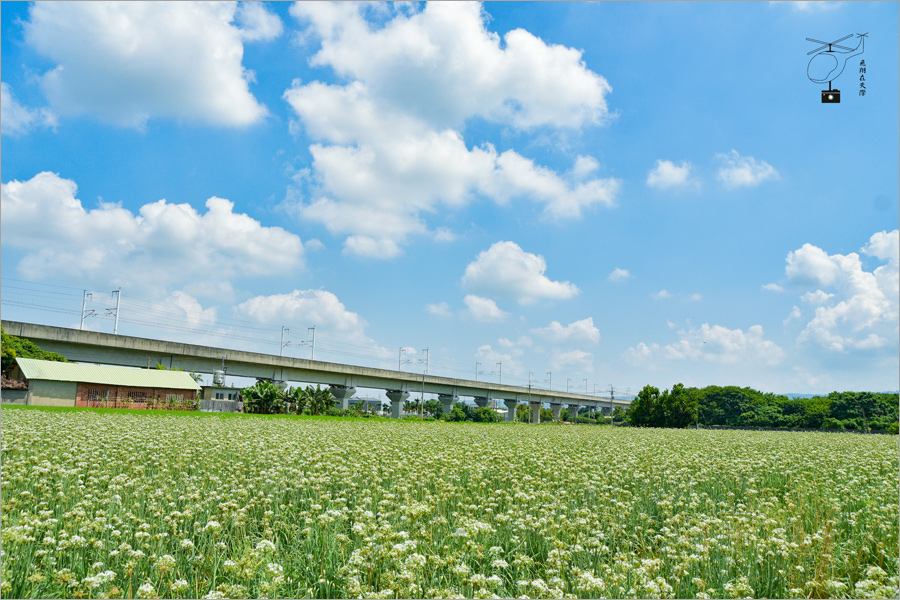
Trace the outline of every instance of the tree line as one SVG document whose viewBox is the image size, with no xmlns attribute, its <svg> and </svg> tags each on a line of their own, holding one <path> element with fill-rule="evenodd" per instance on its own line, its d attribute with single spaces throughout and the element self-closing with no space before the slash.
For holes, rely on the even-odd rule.
<svg viewBox="0 0 900 600">
<path fill-rule="evenodd" d="M 625 422 L 633 426 L 681 428 L 696 425 L 709 427 L 722 426 L 737 426 L 897 432 L 899 406 L 897 393 L 833 392 L 827 395 L 805 398 L 765 393 L 748 387 L 726 386 L 708 386 L 704 388 L 688 388 L 676 383 L 671 390 L 661 390 L 647 384 L 633 400 L 625 415 Z"/>
</svg>

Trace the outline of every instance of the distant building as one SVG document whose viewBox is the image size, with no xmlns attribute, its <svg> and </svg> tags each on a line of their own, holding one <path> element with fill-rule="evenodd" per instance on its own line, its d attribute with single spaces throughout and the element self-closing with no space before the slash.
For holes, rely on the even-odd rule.
<svg viewBox="0 0 900 600">
<path fill-rule="evenodd" d="M 228 400 L 237 401 L 241 399 L 241 394 L 242 388 L 238 388 L 218 386 L 201 386 L 202 392 L 202 399 L 211 400 Z"/>
<path fill-rule="evenodd" d="M 27 385 L 27 390 L 2 390 L 2 402 L 7 403 L 47 406 L 80 407 L 194 409 L 200 387 L 187 372 L 46 361 L 18 357 L 9 377 Z"/>
<path fill-rule="evenodd" d="M 200 401 L 200 410 L 204 412 L 243 412 L 243 399 L 241 395 L 242 388 L 238 388 L 219 386 L 202 386 L 202 398 Z"/>
</svg>

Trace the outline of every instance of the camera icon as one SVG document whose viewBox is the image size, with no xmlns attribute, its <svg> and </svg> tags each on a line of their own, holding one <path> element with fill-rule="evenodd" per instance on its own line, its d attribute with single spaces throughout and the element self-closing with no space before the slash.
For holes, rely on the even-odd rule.
<svg viewBox="0 0 900 600">
<path fill-rule="evenodd" d="M 821 103 L 840 103 L 841 91 L 836 89 L 834 90 L 821 90 Z"/>
</svg>

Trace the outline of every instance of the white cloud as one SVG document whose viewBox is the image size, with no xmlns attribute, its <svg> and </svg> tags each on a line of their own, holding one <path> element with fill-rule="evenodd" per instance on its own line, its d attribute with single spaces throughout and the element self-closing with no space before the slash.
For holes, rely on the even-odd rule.
<svg viewBox="0 0 900 600">
<path fill-rule="evenodd" d="M 277 38 L 283 32 L 283 25 L 280 18 L 276 15 L 267 11 L 263 3 L 254 1 L 239 2 L 235 15 L 235 20 L 240 30 L 241 38 L 251 42 L 260 40 L 267 41 Z"/>
<path fill-rule="evenodd" d="M 876 233 L 872 235 L 869 242 L 861 251 L 866 254 L 891 263 L 896 265 L 900 259 L 900 236 L 898 236 L 898 229 L 891 232 L 884 231 Z"/>
<path fill-rule="evenodd" d="M 283 95 L 313 137 L 323 141 L 310 147 L 315 175 L 311 182 L 299 181 L 308 186 L 309 201 L 293 208 L 302 218 L 321 223 L 333 234 L 363 235 L 375 240 L 386 240 L 396 245 L 405 243 L 407 237 L 429 232 L 421 214 L 463 207 L 477 197 L 486 196 L 501 204 L 520 198 L 529 199 L 544 207 L 543 216 L 553 220 L 579 218 L 583 211 L 595 205 L 612 206 L 621 183 L 614 179 L 569 180 L 510 150 L 500 154 L 490 145 L 470 149 L 459 132 L 451 129 L 439 130 L 371 96 L 365 86 L 357 81 L 342 87 L 314 83 L 296 84 Z M 350 244 L 349 252 L 364 253 L 373 248 Z M 435 236 L 439 242 L 449 238 L 439 227 Z M 381 258 L 395 257 L 399 250 L 392 253 L 374 253 Z"/>
<path fill-rule="evenodd" d="M 0 85 L 0 121 L 2 134 L 16 136 L 25 134 L 37 127 L 47 127 L 56 128 L 58 123 L 55 115 L 48 108 L 30 109 L 19 103 L 11 87 L 3 81 Z"/>
<path fill-rule="evenodd" d="M 821 290 L 817 290 L 814 292 L 807 292 L 801 296 L 801 300 L 808 303 L 815 304 L 822 304 L 833 297 L 834 297 L 834 294 L 829 294 Z"/>
<path fill-rule="evenodd" d="M 840 275 L 840 267 L 825 251 L 809 243 L 805 243 L 800 249 L 788 253 L 785 272 L 790 282 L 798 284 L 811 284 L 819 286 L 828 286 L 834 283 Z"/>
<path fill-rule="evenodd" d="M 550 362 L 552 371 L 565 371 L 579 373 L 589 373 L 593 371 L 593 354 L 580 350 L 574 350 L 570 351 L 555 353 Z M 570 391 L 577 391 L 573 387 Z"/>
<path fill-rule="evenodd" d="M 792 310 L 788 317 L 782 322 L 786 326 L 791 322 L 798 319 L 802 316 L 802 312 L 800 308 L 795 305 Z"/>
<path fill-rule="evenodd" d="M 313 238 L 314 239 L 309 239 L 304 243 L 304 247 L 306 251 L 319 251 L 325 249 L 325 245 L 320 240 Z"/>
<path fill-rule="evenodd" d="M 688 300 L 692 302 L 698 302 L 702 300 L 702 295 L 698 293 L 694 293 L 688 296 Z"/>
<path fill-rule="evenodd" d="M 530 304 L 541 299 L 570 299 L 579 293 L 579 289 L 573 283 L 553 281 L 545 276 L 546 262 L 542 256 L 526 252 L 513 242 L 506 241 L 493 244 L 489 249 L 480 253 L 473 262 L 467 266 L 462 281 L 463 285 L 475 291 L 498 296 L 514 298 L 519 304 Z"/>
<path fill-rule="evenodd" d="M 723 165 L 718 172 L 718 178 L 727 188 L 750 187 L 756 186 L 767 180 L 780 178 L 777 170 L 765 161 L 758 161 L 753 157 L 742 157 L 735 149 L 727 154 L 717 154 Z"/>
<path fill-rule="evenodd" d="M 445 317 L 449 317 L 451 313 L 449 306 L 447 302 L 443 302 L 436 304 L 426 304 L 425 309 L 428 313 L 436 316 Z"/>
<path fill-rule="evenodd" d="M 378 258 L 383 259 L 396 257 L 402 252 L 400 248 L 394 240 L 358 235 L 348 237 L 345 241 L 344 254 L 357 255 L 372 258 Z"/>
<path fill-rule="evenodd" d="M 898 230 L 873 234 L 862 252 L 887 263 L 869 271 L 864 270 L 860 257 L 855 253 L 830 255 L 822 249 L 807 243 L 787 255 L 785 271 L 789 281 L 795 285 L 818 288 L 805 293 L 800 297 L 805 301 L 817 305 L 814 316 L 797 339 L 801 342 L 811 341 L 831 351 L 844 352 L 854 349 L 870 349 L 896 344 L 898 336 L 898 297 L 900 293 L 900 279 L 898 249 Z"/>
<path fill-rule="evenodd" d="M 268 112 L 250 93 L 248 81 L 253 76 L 242 66 L 243 40 L 271 38 L 275 34 L 277 17 L 267 14 L 261 5 L 241 6 L 231 3 L 192 2 L 38 2 L 30 5 L 28 22 L 24 25 L 26 41 L 34 50 L 58 64 L 40 78 L 41 86 L 53 109 L 59 115 L 88 115 L 120 126 L 142 128 L 150 118 L 170 118 L 229 126 L 244 126 L 260 121 Z M 236 17 L 248 28 L 242 29 L 232 24 Z"/>
<path fill-rule="evenodd" d="M 583 179 L 600 168 L 599 162 L 594 157 L 579 155 L 577 158 L 572 170 L 572 175 L 577 179 Z"/>
<path fill-rule="evenodd" d="M 340 334 L 357 340 L 365 338 L 364 331 L 367 324 L 358 314 L 347 310 L 334 293 L 322 290 L 294 290 L 290 293 L 254 297 L 236 306 L 236 311 L 261 323 L 275 325 L 287 325 L 294 324 L 299 327 L 317 326 L 317 330 L 322 330 Z"/>
<path fill-rule="evenodd" d="M 692 185 L 696 186 L 697 182 L 690 179 L 692 166 L 689 162 L 683 161 L 678 165 L 671 161 L 660 159 L 656 161 L 656 166 L 648 174 L 646 182 L 646 186 L 661 189 L 670 189 Z"/>
<path fill-rule="evenodd" d="M 464 315 L 476 321 L 484 322 L 497 321 L 501 321 L 508 317 L 510 314 L 500 309 L 493 300 L 473 295 L 468 295 L 464 297 L 464 302 L 467 308 Z"/>
<path fill-rule="evenodd" d="M 215 307 L 204 309 L 197 299 L 181 290 L 178 290 L 171 293 L 162 303 L 169 309 L 174 308 L 180 312 L 179 316 L 183 318 L 188 324 L 194 328 L 204 326 L 211 327 L 215 325 L 217 320 L 217 312 L 219 310 Z"/>
<path fill-rule="evenodd" d="M 491 178 L 483 182 L 481 190 L 499 202 L 505 202 L 514 197 L 522 197 L 531 198 L 545 205 L 543 215 L 553 220 L 575 219 L 581 217 L 582 211 L 596 204 L 611 207 L 622 183 L 615 179 L 596 179 L 570 185 L 551 170 L 534 164 L 534 162 L 512 151 L 507 151 L 496 158 L 497 168 Z"/>
<path fill-rule="evenodd" d="M 754 363 L 775 366 L 781 363 L 785 356 L 783 349 L 771 341 L 764 338 L 763 328 L 759 325 L 752 326 L 745 332 L 740 329 L 731 329 L 718 325 L 711 326 L 704 324 L 699 328 L 692 328 L 678 332 L 681 338 L 678 342 L 664 346 L 654 343 L 649 345 L 642 342 L 626 351 L 623 355 L 628 363 L 637 366 L 651 365 L 661 359 L 669 361 L 680 361 L 684 360 L 697 361 L 701 360 L 725 364 Z"/>
<path fill-rule="evenodd" d="M 456 240 L 456 235 L 449 229 L 441 227 L 436 230 L 434 237 L 435 241 L 443 243 L 448 243 Z"/>
<path fill-rule="evenodd" d="M 76 195 L 77 183 L 53 173 L 43 172 L 24 182 L 14 180 L 2 185 L 2 238 L 4 244 L 23 249 L 24 255 L 17 269 L 25 279 L 56 278 L 66 281 L 130 287 L 138 295 L 153 296 L 138 291 L 188 285 L 198 293 L 202 289 L 209 293 L 235 278 L 281 274 L 304 267 L 304 250 L 300 238 L 278 227 L 265 227 L 247 215 L 233 212 L 234 203 L 214 196 L 205 202 L 206 212 L 202 214 L 188 204 L 170 204 L 163 200 L 143 205 L 136 215 L 116 204 L 104 203 L 92 210 L 86 210 Z"/>
<path fill-rule="evenodd" d="M 789 6 L 795 12 L 808 14 L 826 12 L 831 11 L 841 7 L 845 3 L 841 1 L 809 0 L 795 0 L 791 1 L 773 0 L 769 4 L 775 6 Z"/>
<path fill-rule="evenodd" d="M 530 347 L 534 344 L 532 340 L 529 336 L 522 335 L 515 341 L 510 340 L 506 338 L 502 338 L 498 340 L 498 344 L 504 347 L 509 348 L 525 348 Z"/>
<path fill-rule="evenodd" d="M 667 299 L 671 297 L 671 295 L 667 290 L 663 289 L 659 291 L 652 294 L 652 298 L 659 300 Z"/>
<path fill-rule="evenodd" d="M 607 279 L 613 282 L 619 281 L 623 281 L 632 277 L 628 270 L 619 268 L 615 268 L 610 274 Z"/>
<path fill-rule="evenodd" d="M 314 177 L 298 184 L 310 188 L 294 211 L 303 218 L 324 225 L 332 234 L 369 237 L 365 244 L 348 240 L 345 251 L 387 259 L 397 255 L 409 236 L 430 233 L 423 214 L 440 216 L 441 209 L 455 210 L 483 196 L 501 204 L 517 199 L 528 199 L 543 207 L 542 216 L 551 220 L 575 219 L 594 206 L 612 206 L 621 184 L 617 179 L 587 178 L 599 165 L 593 157 L 579 156 L 569 174 L 559 174 L 509 149 L 499 154 L 491 144 L 468 145 L 461 132 L 466 120 L 479 117 L 523 128 L 537 126 L 572 127 L 605 121 L 608 83 L 584 67 L 576 50 L 547 45 L 521 30 L 509 33 L 501 49 L 499 37 L 486 31 L 480 3 L 429 3 L 421 12 L 384 5 L 296 3 L 290 13 L 310 27 L 304 38 L 317 37 L 322 45 L 312 61 L 315 66 L 329 66 L 349 83 L 343 86 L 296 80 L 283 96 L 298 117 L 292 130 L 302 129 L 319 142 L 311 146 Z M 363 18 L 366 11 L 377 11 L 379 23 L 392 16 L 383 26 L 374 28 Z M 439 242 L 450 238 L 439 226 L 433 237 Z"/>
<path fill-rule="evenodd" d="M 566 326 L 561 325 L 559 321 L 552 321 L 548 327 L 532 329 L 533 334 L 541 335 L 555 343 L 560 344 L 567 344 L 571 343 L 584 342 L 596 344 L 600 339 L 600 331 L 594 326 L 592 316 L 588 318 L 574 322 Z"/>
<path fill-rule="evenodd" d="M 762 285 L 762 288 L 769 291 L 782 292 L 784 291 L 784 289 L 781 285 L 774 283 L 768 283 L 770 284 L 766 284 Z"/>
<path fill-rule="evenodd" d="M 502 374 L 517 375 L 524 373 L 521 363 L 516 359 L 522 355 L 521 349 L 515 348 L 506 353 L 496 350 L 489 344 L 480 346 L 476 352 L 474 357 L 485 366 L 493 370 L 497 363 L 502 363 Z"/>
<path fill-rule="evenodd" d="M 342 77 L 362 82 L 376 95 L 404 111 L 438 127 L 458 127 L 473 115 L 523 129 L 544 125 L 575 128 L 605 121 L 609 115 L 605 97 L 612 89 L 604 78 L 586 68 L 580 51 L 557 45 L 549 45 L 521 28 L 511 31 L 502 39 L 485 28 L 485 16 L 480 3 L 431 3 L 415 14 L 398 14 L 382 26 L 373 28 L 365 20 L 362 13 L 368 7 L 351 4 L 339 5 L 301 2 L 291 5 L 291 15 L 306 23 L 321 40 L 321 49 L 310 61 L 315 66 L 330 66 Z"/>
</svg>

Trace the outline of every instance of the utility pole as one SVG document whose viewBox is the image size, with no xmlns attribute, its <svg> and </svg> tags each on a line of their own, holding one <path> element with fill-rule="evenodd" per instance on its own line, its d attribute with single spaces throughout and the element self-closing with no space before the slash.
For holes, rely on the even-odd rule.
<svg viewBox="0 0 900 600">
<path fill-rule="evenodd" d="M 424 410 L 424 396 L 425 378 L 427 377 L 429 368 L 429 350 L 430 349 L 426 348 L 422 351 L 425 353 L 425 359 L 419 359 L 419 363 L 425 362 L 425 370 L 423 375 L 422 384 L 422 388 L 420 402 L 420 418 L 424 417 L 423 416 Z"/>
<path fill-rule="evenodd" d="M 588 381 L 586 377 L 583 381 L 584 381 L 584 391 L 585 395 L 588 395 Z M 589 407 L 589 413 L 588 417 L 593 411 L 593 407 Z"/>
<path fill-rule="evenodd" d="M 548 380 L 546 380 L 546 381 L 548 385 L 548 390 L 552 392 L 552 373 L 553 372 L 549 371 L 547 372 L 548 376 Z"/>
<path fill-rule="evenodd" d="M 87 290 L 84 290 L 83 303 L 80 330 L 84 330 L 83 329 L 84 322 L 86 317 L 92 316 L 96 316 L 96 311 L 92 309 L 86 312 L 86 303 L 87 299 L 92 298 L 92 293 L 88 293 Z"/>
<path fill-rule="evenodd" d="M 406 350 L 406 349 L 402 347 L 399 349 L 398 360 L 398 371 L 402 371 L 402 365 L 410 362 L 412 361 L 404 361 L 402 360 L 402 356 Z"/>
<path fill-rule="evenodd" d="M 614 410 L 613 403 L 615 389 L 613 385 L 609 383 L 610 401 L 610 415 L 612 418 L 613 408 Z"/>
<path fill-rule="evenodd" d="M 121 295 L 121 287 L 116 290 L 112 290 L 112 294 L 116 296 L 116 305 L 115 309 L 109 308 L 107 310 L 107 314 L 112 314 L 114 309 L 115 322 L 114 327 L 114 335 L 117 335 L 117 331 L 119 318 L 119 311 Z"/>
<path fill-rule="evenodd" d="M 303 341 L 298 344 L 300 346 L 307 346 L 311 347 L 311 360 L 315 360 L 315 334 L 316 326 L 308 328 L 308 334 L 311 330 L 312 334 L 312 338 L 311 341 Z"/>
<path fill-rule="evenodd" d="M 480 363 L 476 361 L 475 370 L 475 377 L 474 381 L 477 382 L 478 380 L 478 375 L 483 372 L 480 372 L 479 369 Z"/>
<path fill-rule="evenodd" d="M 283 353 L 284 347 L 291 344 L 289 340 L 286 344 L 285 341 L 285 334 L 290 332 L 289 331 L 291 330 L 284 328 L 286 327 L 282 326 L 281 339 L 281 343 L 280 356 L 283 356 Z"/>
<path fill-rule="evenodd" d="M 569 393 L 570 383 L 570 378 L 567 378 L 566 383 L 566 392 Z"/>
<path fill-rule="evenodd" d="M 493 374 L 497 374 L 498 376 L 498 382 L 501 386 L 502 384 L 502 362 L 497 362 L 499 363 L 496 363 L 498 367 L 498 371 L 494 372 L 491 373 Z"/>
</svg>

